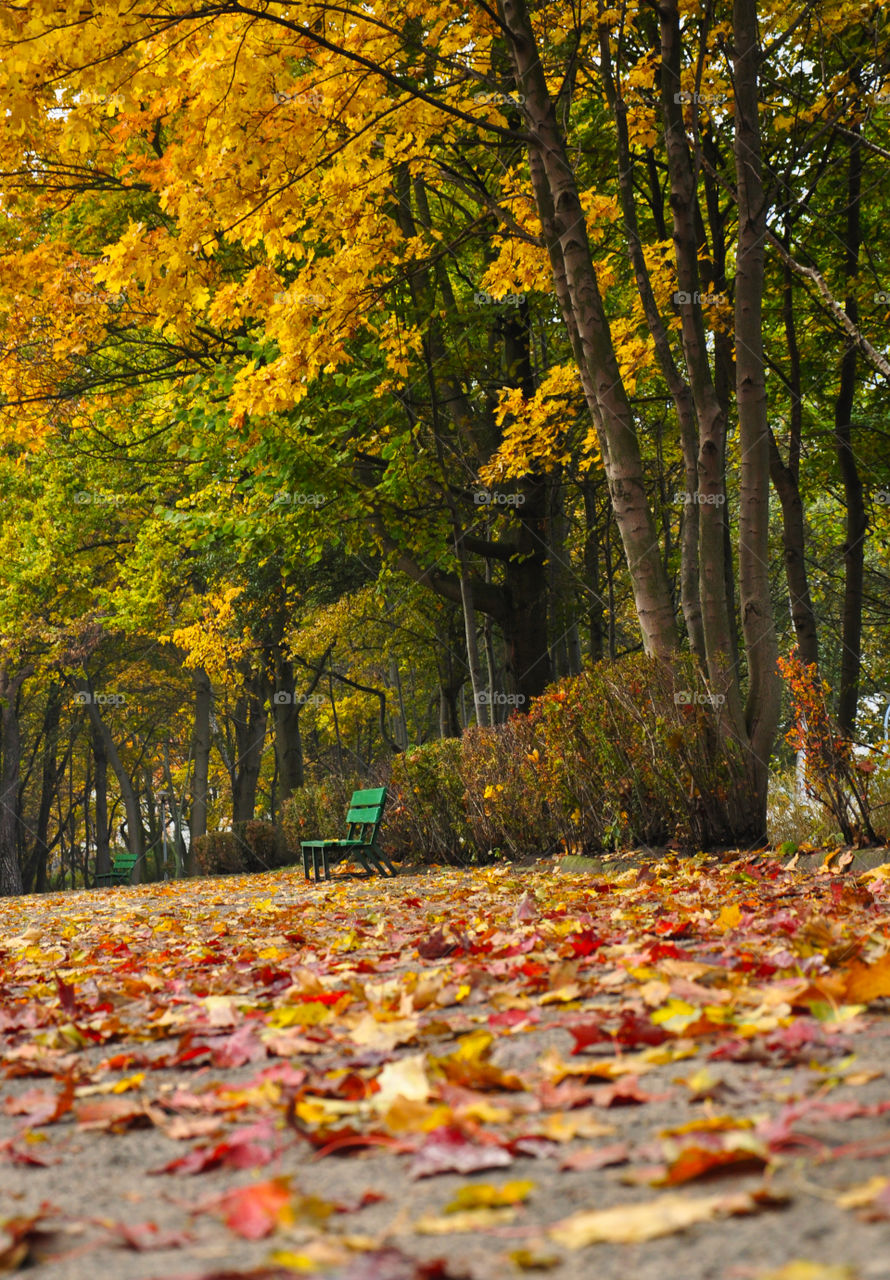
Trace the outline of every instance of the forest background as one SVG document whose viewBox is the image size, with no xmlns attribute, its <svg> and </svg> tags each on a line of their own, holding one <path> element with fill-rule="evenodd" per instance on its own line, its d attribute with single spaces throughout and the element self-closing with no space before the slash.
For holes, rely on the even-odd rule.
<svg viewBox="0 0 890 1280">
<path fill-rule="evenodd" d="M 886 433 L 890 283 L 884 222 L 890 196 L 890 67 L 885 6 L 831 2 L 439 4 L 63 4 L 42 0 L 2 8 L 0 478 L 4 507 L 0 584 L 0 892 L 89 884 L 126 842 L 146 875 L 215 870 L 276 864 L 302 835 L 334 834 L 357 781 L 388 782 L 390 848 L 455 861 L 632 844 L 752 845 L 767 838 L 878 840 L 885 789 L 880 746 L 885 697 L 890 464 Z M 795 803 L 794 750 L 807 739 L 809 792 L 827 803 L 827 818 Z"/>
</svg>

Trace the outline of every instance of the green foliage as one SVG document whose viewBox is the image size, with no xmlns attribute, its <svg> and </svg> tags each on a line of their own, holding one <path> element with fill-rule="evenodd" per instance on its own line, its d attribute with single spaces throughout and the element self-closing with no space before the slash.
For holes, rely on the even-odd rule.
<svg viewBox="0 0 890 1280">
<path fill-rule="evenodd" d="M 471 828 L 466 813 L 462 767 L 465 748 L 463 739 L 445 738 L 410 749 L 393 760 L 389 799 L 381 832 L 381 843 L 387 852 L 402 860 L 424 860 L 462 866 L 472 858 L 474 851 Z"/>
</svg>

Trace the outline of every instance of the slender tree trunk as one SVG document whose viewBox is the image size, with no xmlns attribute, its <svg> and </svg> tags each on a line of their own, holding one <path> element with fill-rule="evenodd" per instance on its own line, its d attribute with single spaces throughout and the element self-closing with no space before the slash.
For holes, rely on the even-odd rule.
<svg viewBox="0 0 890 1280">
<path fill-rule="evenodd" d="M 257 790 L 266 736 L 268 715 L 265 704 L 264 682 L 260 676 L 254 675 L 247 682 L 246 692 L 238 701 L 235 723 L 236 756 L 233 795 L 233 823 L 252 820 L 255 815 Z"/>
<path fill-rule="evenodd" d="M 21 755 L 20 727 L 17 702 L 21 686 L 28 673 L 22 671 L 13 676 L 5 666 L 0 672 L 0 749 L 3 753 L 0 768 L 0 896 L 17 896 L 23 893 L 23 882 L 18 858 L 19 778 Z"/>
<path fill-rule="evenodd" d="M 52 680 L 49 685 L 42 729 L 42 756 L 40 800 L 34 834 L 34 840 L 23 879 L 25 892 L 29 892 L 32 886 L 37 893 L 46 893 L 49 851 L 48 838 L 49 823 L 53 800 L 57 793 L 61 773 L 57 758 L 62 692 L 58 681 Z"/>
<path fill-rule="evenodd" d="M 627 105 L 620 99 L 614 79 L 609 35 L 604 31 L 600 42 L 602 79 L 615 121 L 619 175 L 619 192 L 629 257 L 633 268 L 638 291 L 659 364 L 676 409 L 684 458 L 685 502 L 681 518 L 681 559 L 680 582 L 681 603 L 690 649 L 701 661 L 705 661 L 705 644 L 700 593 L 698 475 L 698 429 L 692 393 L 675 362 L 667 330 L 661 315 L 652 286 L 637 219 L 634 167 L 626 117 Z M 661 174 L 657 179 L 657 194 L 661 192 Z"/>
<path fill-rule="evenodd" d="M 78 690 L 88 698 L 85 703 L 92 728 L 102 739 L 106 758 L 114 773 L 125 806 L 128 850 L 137 856 L 131 882 L 137 884 L 141 882 L 143 861 L 145 852 L 145 836 L 139 799 L 132 780 L 126 770 L 118 752 L 109 728 L 103 718 L 93 695 L 91 684 L 86 678 L 77 681 Z"/>
<path fill-rule="evenodd" d="M 735 300 L 736 378 L 740 447 L 739 578 L 742 628 L 748 671 L 748 694 L 746 708 L 749 774 L 756 811 L 752 818 L 765 831 L 768 764 L 779 721 L 781 688 L 777 667 L 778 650 L 771 602 L 768 547 L 770 449 L 762 333 L 766 201 L 763 187 L 758 102 L 759 51 L 756 0 L 734 0 L 733 16 L 735 107 L 735 154 L 739 225 Z"/>
<path fill-rule="evenodd" d="M 699 438 L 697 486 L 692 500 L 698 507 L 699 591 L 707 667 L 712 689 L 726 698 L 726 711 L 737 735 L 744 732 L 742 707 L 732 638 L 733 624 L 726 587 L 724 527 L 726 414 L 716 392 L 710 364 L 702 301 L 703 290 L 698 257 L 699 236 L 696 176 L 687 141 L 683 104 L 677 96 L 681 86 L 681 42 L 679 9 L 676 0 L 661 0 L 659 6 L 662 64 L 662 104 L 669 175 L 674 247 L 678 284 L 677 303 L 681 319 L 682 346 L 698 427 Z"/>
<path fill-rule="evenodd" d="M 794 311 L 793 278 L 790 268 L 785 264 L 784 270 L 783 310 L 785 335 L 789 356 L 788 386 L 790 399 L 790 434 L 787 463 L 783 460 L 775 438 L 771 432 L 770 451 L 771 477 L 781 504 L 783 523 L 783 550 L 791 613 L 798 653 L 806 666 L 817 664 L 819 659 L 817 622 L 810 592 L 805 553 L 804 515 L 799 482 L 802 435 L 802 381 Z"/>
<path fill-rule="evenodd" d="M 599 437 L 610 493 L 631 579 L 637 616 L 647 653 L 669 660 L 676 651 L 678 639 L 670 588 L 660 556 L 654 522 L 645 491 L 643 464 L 632 410 L 622 380 L 593 265 L 585 218 L 574 173 L 556 117 L 525 0 L 500 0 L 500 15 L 509 44 L 517 90 L 524 95 L 524 108 L 531 136 L 528 152 L 532 185 L 550 259 L 555 288 L 578 364 L 587 403 Z"/>
<path fill-rule="evenodd" d="M 272 709 L 279 791 L 279 805 L 287 800 L 304 782 L 304 768 L 300 720 L 300 715 L 303 703 L 298 701 L 298 696 L 311 696 L 312 692 L 320 679 L 320 675 L 315 676 L 308 694 L 297 695 L 292 664 L 282 657 L 277 664 L 276 691 L 280 696 L 277 701 L 274 696 Z"/>
<path fill-rule="evenodd" d="M 491 703 L 488 699 L 496 692 L 492 690 L 486 695 L 479 652 L 476 614 L 472 590 L 470 584 L 466 552 L 459 531 L 455 525 L 455 551 L 458 559 L 467 661 L 473 694 L 476 723 L 481 726 L 488 726 L 491 722 Z"/>
<path fill-rule="evenodd" d="M 94 825 L 96 849 L 95 869 L 97 880 L 100 875 L 111 873 L 111 864 L 108 813 L 108 759 L 102 734 L 91 723 L 91 742 L 94 765 L 95 819 Z"/>
<path fill-rule="evenodd" d="M 193 772 L 191 799 L 189 814 L 189 846 L 185 865 L 186 875 L 195 876 L 198 870 L 193 842 L 207 832 L 208 791 L 209 781 L 209 763 L 212 744 L 211 718 L 212 702 L 212 690 L 210 680 L 206 670 L 198 669 L 191 672 L 195 692 L 193 736 L 192 740 Z"/>
<path fill-rule="evenodd" d="M 584 537 L 584 563 L 589 597 L 587 613 L 590 655 L 591 663 L 603 660 L 605 636 L 604 600 L 601 594 L 600 551 L 600 533 L 598 520 L 596 487 L 592 481 L 586 480 L 583 485 L 585 526 Z"/>
<path fill-rule="evenodd" d="M 842 359 L 840 385 L 835 405 L 835 441 L 845 498 L 844 583 L 840 685 L 837 710 L 838 727 L 843 735 L 850 737 L 854 733 L 860 682 L 862 615 L 864 580 L 864 550 L 868 527 L 861 480 L 852 441 L 852 418 L 857 372 L 857 346 L 849 339 Z M 855 124 L 850 141 L 846 210 L 845 255 L 845 273 L 847 281 L 845 312 L 854 324 L 858 324 L 858 309 L 853 289 L 858 267 L 861 240 L 860 215 L 862 160 L 859 126 Z"/>
</svg>

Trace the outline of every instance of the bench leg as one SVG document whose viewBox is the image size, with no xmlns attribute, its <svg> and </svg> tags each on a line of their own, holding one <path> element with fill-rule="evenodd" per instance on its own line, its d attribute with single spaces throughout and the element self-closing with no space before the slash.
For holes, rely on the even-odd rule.
<svg viewBox="0 0 890 1280">
<path fill-rule="evenodd" d="M 302 855 L 304 874 L 304 878 L 308 880 L 310 878 L 309 873 L 310 851 L 305 845 L 302 848 Z"/>
</svg>

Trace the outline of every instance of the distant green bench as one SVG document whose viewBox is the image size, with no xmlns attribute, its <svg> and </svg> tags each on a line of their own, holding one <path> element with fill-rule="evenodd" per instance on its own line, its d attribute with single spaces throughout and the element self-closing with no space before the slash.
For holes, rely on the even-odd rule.
<svg viewBox="0 0 890 1280">
<path fill-rule="evenodd" d="M 109 872 L 97 873 L 96 878 L 97 887 L 107 887 L 126 884 L 130 883 L 133 871 L 141 856 L 128 851 L 114 852 L 112 868 Z"/>
<path fill-rule="evenodd" d="M 384 876 L 395 876 L 396 872 L 376 841 L 386 802 L 386 788 L 354 791 L 346 817 L 348 831 L 345 837 L 301 842 L 305 878 L 318 882 L 320 869 L 325 880 L 330 880 L 330 866 L 342 861 L 355 860 L 363 866 L 369 877 L 375 871 Z M 310 860 L 313 869 L 310 877 Z"/>
</svg>

